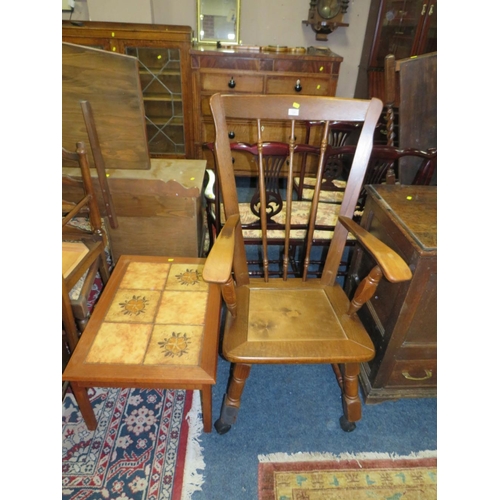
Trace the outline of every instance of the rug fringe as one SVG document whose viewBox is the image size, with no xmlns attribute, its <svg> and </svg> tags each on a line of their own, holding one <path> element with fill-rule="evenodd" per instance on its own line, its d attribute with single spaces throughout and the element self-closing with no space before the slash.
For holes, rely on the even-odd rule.
<svg viewBox="0 0 500 500">
<path fill-rule="evenodd" d="M 204 476 L 197 471 L 205 469 L 205 464 L 202 452 L 203 450 L 199 442 L 203 429 L 203 424 L 201 414 L 201 404 L 199 390 L 193 391 L 192 406 L 186 417 L 189 424 L 189 430 L 188 439 L 185 462 L 185 467 L 183 479 L 183 484 L 181 500 L 191 500 L 192 494 L 196 491 L 201 491 L 204 480 Z"/>
<path fill-rule="evenodd" d="M 417 452 L 412 452 L 408 455 L 404 456 L 393 453 L 370 452 L 356 453 L 345 453 L 335 454 L 324 452 L 312 453 L 314 452 L 300 452 L 292 454 L 282 453 L 273 453 L 265 455 L 258 455 L 258 459 L 260 463 L 273 462 L 287 462 L 318 461 L 322 460 L 327 461 L 356 460 L 360 466 L 359 460 L 378 459 L 389 459 L 396 460 L 400 459 L 433 458 L 437 457 L 437 450 L 424 450 Z"/>
</svg>

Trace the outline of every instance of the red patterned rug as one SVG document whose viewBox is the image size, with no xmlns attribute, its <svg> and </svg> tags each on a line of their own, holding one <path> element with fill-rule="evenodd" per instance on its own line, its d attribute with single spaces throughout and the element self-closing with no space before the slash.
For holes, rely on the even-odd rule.
<svg viewBox="0 0 500 500">
<path fill-rule="evenodd" d="M 88 431 L 71 391 L 68 391 L 63 401 L 62 430 L 62 498 L 68 500 L 118 499 L 123 500 L 188 500 L 194 491 L 201 489 L 202 478 L 196 470 L 205 468 L 198 441 L 202 428 L 200 405 L 198 392 L 178 390 L 110 389 L 99 388 L 90 390 L 91 402 L 98 421 L 97 431 Z"/>
<path fill-rule="evenodd" d="M 259 457 L 258 484 L 259 500 L 356 500 L 360 499 L 381 500 L 435 500 L 437 496 L 437 455 L 432 450 L 404 457 L 394 455 L 370 453 L 351 455 L 347 454 L 336 456 L 325 454 L 296 454 L 292 456 L 280 454 Z"/>
</svg>

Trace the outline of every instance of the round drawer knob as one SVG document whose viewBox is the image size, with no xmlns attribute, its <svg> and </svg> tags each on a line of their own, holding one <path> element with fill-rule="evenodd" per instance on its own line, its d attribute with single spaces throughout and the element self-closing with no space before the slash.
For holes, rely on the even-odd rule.
<svg viewBox="0 0 500 500">
<path fill-rule="evenodd" d="M 228 83 L 228 87 L 232 89 L 234 89 L 236 85 L 235 81 L 234 80 L 232 76 L 230 80 Z"/>
<path fill-rule="evenodd" d="M 228 136 L 230 139 L 234 139 L 235 137 L 235 133 L 234 131 L 230 131 L 228 134 Z"/>
<path fill-rule="evenodd" d="M 302 89 L 301 83 L 300 82 L 300 78 L 299 81 L 298 79 L 294 88 L 296 92 L 300 92 Z"/>
</svg>

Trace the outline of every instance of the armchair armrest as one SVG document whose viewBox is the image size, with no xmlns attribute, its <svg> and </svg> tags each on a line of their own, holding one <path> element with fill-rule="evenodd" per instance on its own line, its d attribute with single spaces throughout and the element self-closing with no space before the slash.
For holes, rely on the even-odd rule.
<svg viewBox="0 0 500 500">
<path fill-rule="evenodd" d="M 374 258 L 388 281 L 395 283 L 409 280 L 412 276 L 411 270 L 403 259 L 393 250 L 363 228 L 351 219 L 344 216 L 339 216 L 339 220 L 356 238 L 363 246 Z"/>
<path fill-rule="evenodd" d="M 239 223 L 240 217 L 238 213 L 229 217 L 217 238 L 206 260 L 203 272 L 203 278 L 206 282 L 213 283 L 217 283 L 222 285 L 227 283 L 231 276 L 233 262 L 235 238 L 235 226 Z"/>
</svg>

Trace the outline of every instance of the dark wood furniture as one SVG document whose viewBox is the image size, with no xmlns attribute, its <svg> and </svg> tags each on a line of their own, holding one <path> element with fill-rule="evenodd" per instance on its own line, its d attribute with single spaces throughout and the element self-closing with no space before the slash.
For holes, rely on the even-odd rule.
<svg viewBox="0 0 500 500">
<path fill-rule="evenodd" d="M 202 413 L 205 432 L 211 432 L 212 412 L 211 388 L 216 381 L 220 309 L 220 293 L 217 287 L 206 283 L 202 277 L 204 259 L 137 256 L 122 256 L 118 262 L 63 375 L 63 380 L 69 381 L 85 422 L 89 430 L 96 430 L 97 422 L 88 398 L 87 387 L 135 387 L 151 389 L 176 389 L 197 390 L 201 392 Z"/>
<path fill-rule="evenodd" d="M 401 255 L 414 274 L 410 281 L 394 285 L 382 280 L 375 296 L 364 305 L 358 313 L 375 346 L 376 354 L 373 360 L 361 365 L 361 383 L 366 403 L 372 403 L 408 397 L 431 397 L 436 395 L 437 373 L 437 215 L 436 202 L 437 188 L 433 186 L 369 185 L 367 189 L 368 196 L 361 225 Z M 348 282 L 346 290 L 349 296 L 363 275 L 373 264 L 372 258 L 360 248 L 355 251 L 351 264 L 351 277 Z"/>
<path fill-rule="evenodd" d="M 116 54 L 123 54 L 134 57 L 138 66 L 136 77 L 140 79 L 141 94 L 133 97 L 140 100 L 145 121 L 140 122 L 143 128 L 141 133 L 147 135 L 147 148 L 152 157 L 183 158 L 193 158 L 193 125 L 191 109 L 186 103 L 191 103 L 192 93 L 189 54 L 192 37 L 192 29 L 188 26 L 83 21 L 76 26 L 69 21 L 62 21 L 62 41 L 109 51 Z M 114 69 L 106 74 L 108 79 L 113 79 L 113 84 L 109 88 L 113 90 L 121 90 L 120 80 L 124 75 L 118 75 Z M 94 100 L 89 98 L 95 109 L 96 115 L 101 115 Z M 127 133 L 126 126 L 119 133 Z M 114 168 L 108 162 L 107 168 Z M 129 159 L 125 156 L 122 161 Z"/>
<path fill-rule="evenodd" d="M 234 50 L 197 47 L 191 50 L 191 59 L 194 96 L 193 109 L 195 133 L 195 154 L 197 158 L 206 158 L 207 168 L 214 169 L 213 157 L 211 153 L 203 150 L 203 143 L 214 142 L 215 136 L 214 125 L 209 106 L 209 99 L 215 93 L 220 92 L 232 94 L 260 94 L 273 95 L 277 94 L 331 96 L 335 96 L 340 66 L 343 58 L 329 51 L 305 50 L 273 52 L 271 48 L 262 47 L 259 51 Z M 247 120 L 232 120 L 228 132 L 234 142 L 256 143 L 258 138 Z M 287 142 L 286 128 L 282 122 L 270 121 L 262 124 L 263 141 Z M 236 153 L 234 167 L 237 175 L 257 176 L 256 166 L 247 155 Z M 295 131 L 297 143 L 306 143 L 307 130 L 305 124 L 298 124 Z M 319 145 L 319 131 L 312 131 L 311 144 Z"/>
<path fill-rule="evenodd" d="M 397 60 L 419 55 L 437 51 L 437 0 L 372 0 L 371 2 L 361 57 L 355 96 L 360 98 L 377 97 L 385 102 L 384 57 L 389 54 L 393 54 Z M 400 100 L 396 99 L 395 107 L 399 105 Z"/>
<path fill-rule="evenodd" d="M 224 357 L 233 363 L 233 370 L 216 429 L 220 433 L 226 433 L 236 420 L 245 383 L 253 364 L 280 363 L 326 363 L 332 365 L 341 389 L 344 412 L 339 422 L 343 430 L 350 432 L 361 417 L 361 403 L 358 393 L 359 363 L 370 361 L 376 353 L 355 312 L 373 294 L 383 274 L 392 282 L 410 280 L 411 272 L 401 258 L 352 221 L 353 215 L 372 148 L 373 134 L 383 108 L 380 100 L 363 101 L 330 97 L 281 95 L 224 95 L 217 93 L 210 100 L 216 133 L 215 148 L 226 221 L 207 259 L 203 274 L 205 281 L 219 284 L 228 310 L 222 348 Z M 362 122 L 363 126 L 340 213 L 321 278 L 308 278 L 308 267 L 316 220 L 319 192 L 315 193 L 309 211 L 309 225 L 304 242 L 305 254 L 302 278 L 291 278 L 288 273 L 291 218 L 293 207 L 293 174 L 297 160 L 294 154 L 295 123 L 299 120 L 316 120 L 325 122 L 322 128 L 322 147 L 317 175 L 320 179 L 329 129 L 328 122 L 338 120 Z M 264 278 L 249 277 L 228 129 L 233 120 L 244 120 L 253 127 L 259 150 L 263 144 L 262 120 L 274 120 L 286 124 L 290 156 L 287 168 L 286 209 L 284 231 L 283 277 L 270 278 L 268 262 L 268 230 L 273 227 L 267 215 L 267 203 L 259 203 L 264 269 Z M 354 234 L 378 261 L 350 303 L 336 278 L 348 233 Z M 258 163 L 260 200 L 266 200 L 266 182 L 262 154 Z"/>
<path fill-rule="evenodd" d="M 402 177 L 400 165 L 404 160 L 413 159 L 412 165 L 417 168 L 416 174 L 409 184 L 418 185 L 429 185 L 437 170 L 437 149 L 432 148 L 424 151 L 411 148 L 399 149 L 394 147 L 374 145 L 372 150 L 368 167 L 362 185 L 387 183 L 393 184 Z M 327 148 L 327 160 L 321 185 L 320 202 L 341 203 L 343 199 L 346 184 L 344 179 L 348 176 L 356 148 L 355 146 L 344 146 L 336 148 Z M 304 200 L 311 200 L 313 196 L 316 178 L 306 177 L 302 171 L 301 176 L 294 179 L 299 199 Z M 358 202 L 357 210 L 362 213 L 366 198 L 366 191 L 363 186 Z M 328 168 L 329 161 L 333 164 L 332 168 Z"/>
</svg>

